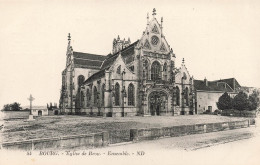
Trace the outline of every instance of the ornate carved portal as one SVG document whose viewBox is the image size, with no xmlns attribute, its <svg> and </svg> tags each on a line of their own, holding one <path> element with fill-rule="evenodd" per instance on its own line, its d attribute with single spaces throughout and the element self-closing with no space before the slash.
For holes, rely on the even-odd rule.
<svg viewBox="0 0 260 165">
<path fill-rule="evenodd" d="M 150 94 L 148 100 L 149 98 L 149 104 L 148 108 L 149 112 L 152 116 L 158 116 L 162 114 L 160 113 L 164 113 L 167 112 L 167 101 L 168 99 L 166 93 L 165 93 L 161 91 L 155 91 Z"/>
</svg>

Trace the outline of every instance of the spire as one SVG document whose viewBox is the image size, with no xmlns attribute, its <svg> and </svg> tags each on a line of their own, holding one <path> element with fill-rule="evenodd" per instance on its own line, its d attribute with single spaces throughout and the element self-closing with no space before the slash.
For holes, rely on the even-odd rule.
<svg viewBox="0 0 260 165">
<path fill-rule="evenodd" d="M 185 62 L 184 57 L 182 60 L 183 65 Z"/>
<path fill-rule="evenodd" d="M 69 43 L 71 41 L 71 37 L 69 32 L 68 34 L 68 39 Z"/>
<path fill-rule="evenodd" d="M 119 34 L 117 39 L 119 42 L 120 39 Z"/>
<path fill-rule="evenodd" d="M 147 25 L 149 25 L 149 13 L 147 13 Z"/>
<path fill-rule="evenodd" d="M 129 45 L 131 43 L 130 38 L 129 36 L 128 39 Z"/>
<path fill-rule="evenodd" d="M 152 16 L 153 15 L 154 18 L 156 14 L 156 9 L 154 7 L 153 12 Z"/>
<path fill-rule="evenodd" d="M 161 29 L 163 26 L 163 17 L 161 17 Z"/>
</svg>

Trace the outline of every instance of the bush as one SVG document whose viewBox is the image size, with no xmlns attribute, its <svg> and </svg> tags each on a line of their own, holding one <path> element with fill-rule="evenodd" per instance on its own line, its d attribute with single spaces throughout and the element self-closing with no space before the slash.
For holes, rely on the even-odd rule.
<svg viewBox="0 0 260 165">
<path fill-rule="evenodd" d="M 3 110 L 6 111 L 19 111 L 23 109 L 20 107 L 20 103 L 15 102 L 11 104 L 8 104 L 4 105 Z"/>
<path fill-rule="evenodd" d="M 237 94 L 234 98 L 234 103 L 233 105 L 234 109 L 241 111 L 248 109 L 248 107 L 249 103 L 247 94 L 246 94 L 243 92 L 239 92 L 238 95 Z"/>
<path fill-rule="evenodd" d="M 259 96 L 259 92 L 256 90 L 252 91 L 254 92 L 249 96 L 248 102 L 248 106 L 249 110 L 255 110 L 259 107 L 260 101 Z"/>
<path fill-rule="evenodd" d="M 216 115 L 221 114 L 221 110 L 218 110 L 218 109 L 214 111 L 214 115 Z"/>
<path fill-rule="evenodd" d="M 231 109 L 233 106 L 233 101 L 231 97 L 229 96 L 227 92 L 226 92 L 221 96 L 220 96 L 218 101 L 217 104 L 218 109 L 222 110 Z"/>
</svg>

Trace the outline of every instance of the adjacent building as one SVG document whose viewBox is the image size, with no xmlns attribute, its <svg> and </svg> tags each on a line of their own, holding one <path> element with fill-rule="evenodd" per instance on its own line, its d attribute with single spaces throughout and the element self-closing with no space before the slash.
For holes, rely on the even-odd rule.
<svg viewBox="0 0 260 165">
<path fill-rule="evenodd" d="M 232 97 L 233 97 L 238 94 L 238 93 L 241 89 L 240 85 L 235 78 L 224 79 L 220 80 L 213 81 L 209 81 L 205 78 L 204 80 L 194 80 L 194 85 L 196 97 L 195 110 L 196 114 L 201 114 L 207 110 L 211 111 L 209 112 L 213 112 L 217 109 L 217 103 L 220 96 L 226 92 Z"/>
</svg>

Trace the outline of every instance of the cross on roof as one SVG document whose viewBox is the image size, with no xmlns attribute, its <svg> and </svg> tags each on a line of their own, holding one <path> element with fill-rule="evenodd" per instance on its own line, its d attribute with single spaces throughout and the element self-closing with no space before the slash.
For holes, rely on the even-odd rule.
<svg viewBox="0 0 260 165">
<path fill-rule="evenodd" d="M 68 33 L 68 41 L 72 40 L 71 39 L 70 33 Z"/>
<path fill-rule="evenodd" d="M 154 8 L 153 10 L 153 14 L 151 15 L 155 16 L 156 14 L 156 9 Z"/>
</svg>

